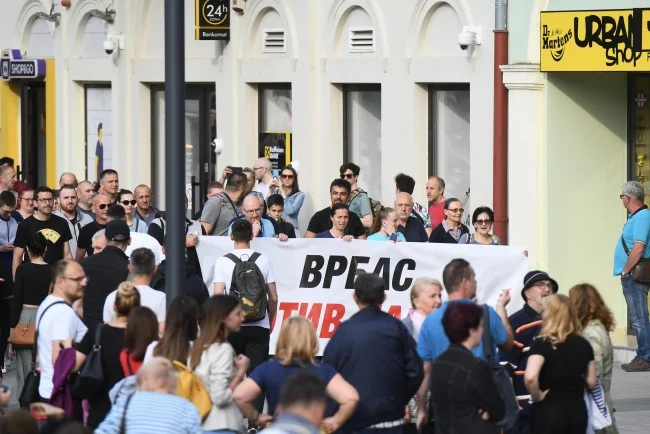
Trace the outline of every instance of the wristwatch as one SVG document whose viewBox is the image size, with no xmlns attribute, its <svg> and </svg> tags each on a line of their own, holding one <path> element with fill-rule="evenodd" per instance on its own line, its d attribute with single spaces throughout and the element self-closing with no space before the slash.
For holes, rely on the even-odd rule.
<svg viewBox="0 0 650 434">
<path fill-rule="evenodd" d="M 620 276 L 623 277 L 625 277 L 629 275 L 631 273 L 627 273 L 624 271 L 622 272 L 621 272 Z"/>
</svg>

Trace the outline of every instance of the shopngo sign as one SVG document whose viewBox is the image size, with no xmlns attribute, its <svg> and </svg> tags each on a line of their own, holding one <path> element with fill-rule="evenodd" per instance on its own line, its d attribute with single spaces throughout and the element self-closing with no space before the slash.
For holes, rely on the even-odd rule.
<svg viewBox="0 0 650 434">
<path fill-rule="evenodd" d="M 3 79 L 6 81 L 17 79 L 28 79 L 45 78 L 46 66 L 45 60 L 23 60 L 19 50 L 4 50 L 0 58 L 0 71 Z"/>
<path fill-rule="evenodd" d="M 540 66 L 543 72 L 562 71 L 650 71 L 650 9 L 629 9 L 625 10 L 541 12 L 540 42 L 541 52 Z"/>
<path fill-rule="evenodd" d="M 378 275 L 386 281 L 386 299 L 381 309 L 402 320 L 411 308 L 410 290 L 417 277 L 431 277 L 442 281 L 442 272 L 446 264 L 455 258 L 463 258 L 470 262 L 476 273 L 478 302 L 495 305 L 501 290 L 512 288 L 508 311 L 512 313 L 523 307 L 523 300 L 519 295 L 525 273 L 527 260 L 522 253 L 523 247 L 433 244 L 425 243 L 396 243 L 369 241 L 354 241 L 347 243 L 342 240 L 312 239 L 291 239 L 287 242 L 266 238 L 253 239 L 251 248 L 267 256 L 273 268 L 279 299 L 278 310 L 271 336 L 270 351 L 274 354 L 281 323 L 291 316 L 300 315 L 308 318 L 314 325 L 318 334 L 321 352 L 340 324 L 359 310 L 352 298 L 354 280 L 360 269 Z M 197 249 L 204 280 L 209 289 L 213 288 L 214 265 L 217 259 L 233 250 L 233 244 L 229 237 L 202 236 L 199 241 Z"/>
</svg>

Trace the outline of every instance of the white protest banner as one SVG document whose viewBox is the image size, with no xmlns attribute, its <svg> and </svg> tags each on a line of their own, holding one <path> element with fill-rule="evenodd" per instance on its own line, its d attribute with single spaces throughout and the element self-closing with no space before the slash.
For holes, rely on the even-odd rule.
<svg viewBox="0 0 650 434">
<path fill-rule="evenodd" d="M 526 272 L 526 260 L 521 247 L 436 244 L 422 243 L 397 243 L 366 241 L 345 242 L 341 240 L 315 239 L 291 239 L 287 242 L 266 238 L 257 238 L 252 243 L 251 248 L 269 257 L 274 270 L 279 298 L 279 304 L 276 323 L 272 333 L 270 351 L 274 355 L 281 322 L 293 315 L 299 314 L 310 319 L 316 328 L 320 339 L 321 352 L 340 323 L 358 311 L 352 297 L 356 269 L 373 272 L 384 278 L 387 283 L 386 301 L 381 309 L 400 319 L 405 317 L 411 307 L 410 288 L 417 277 L 431 277 L 442 281 L 442 273 L 446 264 L 456 258 L 466 259 L 475 270 L 477 283 L 477 301 L 494 306 L 501 291 L 510 288 L 512 298 L 507 311 L 512 314 L 523 306 L 523 300 L 520 295 L 523 279 Z M 197 250 L 206 285 L 212 292 L 214 265 L 217 259 L 233 250 L 233 242 L 227 237 L 215 237 L 205 236 L 200 238 Z"/>
</svg>

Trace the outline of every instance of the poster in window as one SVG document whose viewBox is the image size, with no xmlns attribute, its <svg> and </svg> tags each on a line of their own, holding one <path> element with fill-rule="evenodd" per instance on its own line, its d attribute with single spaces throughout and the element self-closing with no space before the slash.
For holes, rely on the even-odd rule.
<svg viewBox="0 0 650 434">
<path fill-rule="evenodd" d="M 259 134 L 258 149 L 260 158 L 268 158 L 271 162 L 275 177 L 285 166 L 289 165 L 292 160 L 291 151 L 291 145 L 292 133 L 284 133 L 266 132 Z"/>
<path fill-rule="evenodd" d="M 106 169 L 114 169 L 113 160 L 113 144 L 112 137 L 113 133 L 112 124 L 112 92 L 111 88 L 86 88 L 86 147 L 87 153 L 86 170 L 86 179 L 92 182 L 98 181 L 100 172 Z"/>
</svg>

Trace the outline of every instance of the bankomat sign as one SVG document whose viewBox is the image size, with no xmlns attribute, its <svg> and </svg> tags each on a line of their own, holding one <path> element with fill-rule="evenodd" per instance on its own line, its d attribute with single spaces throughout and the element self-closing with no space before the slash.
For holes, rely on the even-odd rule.
<svg viewBox="0 0 650 434">
<path fill-rule="evenodd" d="M 650 71 L 650 9 L 627 9 L 622 10 L 542 12 L 540 22 L 540 69 L 545 72 L 562 71 Z"/>
<path fill-rule="evenodd" d="M 46 65 L 45 60 L 41 59 L 31 60 L 33 59 L 22 59 L 22 57 L 19 50 L 4 50 L 0 58 L 0 68 L 3 80 L 8 81 L 18 79 L 35 79 L 44 78 L 46 73 Z"/>
</svg>

